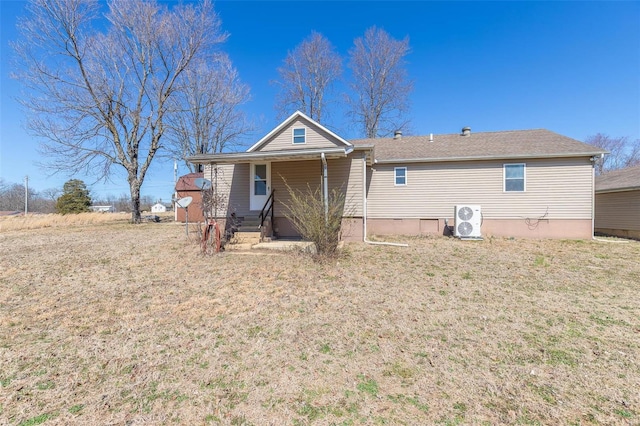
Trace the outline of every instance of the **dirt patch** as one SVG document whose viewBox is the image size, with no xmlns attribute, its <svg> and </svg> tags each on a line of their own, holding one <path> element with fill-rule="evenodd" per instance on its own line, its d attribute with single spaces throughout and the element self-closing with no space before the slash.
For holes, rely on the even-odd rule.
<svg viewBox="0 0 640 426">
<path fill-rule="evenodd" d="M 270 253 L 266 256 L 226 252 L 218 256 L 200 256 L 198 246 L 186 239 L 183 227 L 159 222 L 139 225 L 116 223 L 2 232 L 0 245 L 0 424 L 258 424 L 637 424 L 640 420 L 640 242 L 544 241 L 494 239 L 477 242 L 442 238 L 410 239 L 408 248 L 347 244 L 340 260 L 323 265 L 297 253 Z"/>
</svg>

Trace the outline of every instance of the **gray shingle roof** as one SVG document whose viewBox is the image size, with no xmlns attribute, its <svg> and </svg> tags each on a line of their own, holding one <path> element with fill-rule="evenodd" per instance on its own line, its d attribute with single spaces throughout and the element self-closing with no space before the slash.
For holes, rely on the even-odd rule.
<svg viewBox="0 0 640 426">
<path fill-rule="evenodd" d="M 429 142 L 429 136 L 404 136 L 400 139 L 384 138 L 350 140 L 355 146 L 362 145 L 375 145 L 375 159 L 380 162 L 407 161 L 449 161 L 479 159 L 534 158 L 583 156 L 598 155 L 607 151 L 598 148 L 544 129 L 529 130 L 471 133 L 468 137 L 457 134 L 433 135 L 433 142 Z"/>
<path fill-rule="evenodd" d="M 612 171 L 596 177 L 596 181 L 595 188 L 596 192 L 604 192 L 640 189 L 640 166 L 636 166 L 623 169 Z"/>
</svg>

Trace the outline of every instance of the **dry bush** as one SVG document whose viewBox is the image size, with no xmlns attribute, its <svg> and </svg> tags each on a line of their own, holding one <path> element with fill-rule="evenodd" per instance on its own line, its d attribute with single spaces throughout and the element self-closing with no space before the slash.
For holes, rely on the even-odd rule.
<svg viewBox="0 0 640 426">
<path fill-rule="evenodd" d="M 488 239 L 484 241 L 463 241 L 441 237 L 408 239 L 409 248 L 346 244 L 346 255 L 330 263 L 317 263 L 302 255 L 254 252 L 224 253 L 217 257 L 199 256 L 199 248 L 188 242 L 182 227 L 165 224 L 116 224 L 43 229 L 38 233 L 10 231 L 0 236 L 0 424 L 92 425 L 97 424 L 370 424 L 613 425 L 636 424 L 640 421 L 640 261 L 640 243 Z"/>
<path fill-rule="evenodd" d="M 342 219 L 344 215 L 345 192 L 342 188 L 330 191 L 328 202 L 328 208 L 326 214 L 323 195 L 319 186 L 313 188 L 308 184 L 306 191 L 292 189 L 285 180 L 286 187 L 291 200 L 285 205 L 285 215 L 303 238 L 314 243 L 319 258 L 330 258 L 336 256 L 341 236 Z"/>
</svg>

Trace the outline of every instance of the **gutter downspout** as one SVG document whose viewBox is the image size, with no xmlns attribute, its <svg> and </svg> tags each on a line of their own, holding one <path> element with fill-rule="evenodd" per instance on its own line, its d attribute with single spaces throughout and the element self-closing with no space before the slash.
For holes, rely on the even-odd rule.
<svg viewBox="0 0 640 426">
<path fill-rule="evenodd" d="M 362 209 L 363 217 L 363 242 L 368 244 L 375 245 L 384 245 L 402 247 L 408 247 L 408 244 L 401 243 L 383 242 L 375 242 L 367 240 L 367 201 L 366 190 L 367 186 L 366 173 L 366 155 L 363 155 L 363 159 L 362 163 L 363 165 L 362 169 L 363 173 L 362 179 L 363 183 L 363 205 Z"/>
<path fill-rule="evenodd" d="M 328 184 L 327 167 L 327 163 L 326 158 L 324 152 L 321 153 L 321 158 L 323 169 L 323 186 L 324 208 L 325 224 L 328 225 L 328 215 L 329 205 L 328 207 L 329 202 L 328 197 Z"/>
<path fill-rule="evenodd" d="M 596 239 L 595 236 L 595 161 L 592 161 L 592 189 L 591 193 L 592 197 L 592 228 L 592 239 Z"/>
</svg>

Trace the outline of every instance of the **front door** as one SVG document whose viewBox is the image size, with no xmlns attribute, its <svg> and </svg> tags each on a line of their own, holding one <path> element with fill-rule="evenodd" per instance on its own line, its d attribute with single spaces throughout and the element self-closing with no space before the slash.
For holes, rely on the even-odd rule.
<svg viewBox="0 0 640 426">
<path fill-rule="evenodd" d="M 270 194 L 271 190 L 270 167 L 270 163 L 251 163 L 250 190 L 250 211 L 260 211 L 264 206 Z"/>
</svg>

